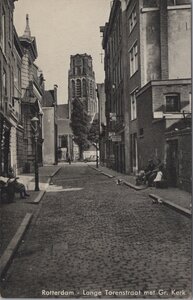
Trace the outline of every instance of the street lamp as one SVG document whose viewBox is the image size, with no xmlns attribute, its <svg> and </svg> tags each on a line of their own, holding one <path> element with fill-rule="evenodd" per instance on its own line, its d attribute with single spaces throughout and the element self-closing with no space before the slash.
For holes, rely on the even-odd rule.
<svg viewBox="0 0 193 300">
<path fill-rule="evenodd" d="M 37 148 L 38 144 L 38 125 L 39 119 L 37 117 L 33 117 L 31 120 L 31 125 L 34 133 L 35 147 L 35 191 L 39 191 L 40 190 L 39 187 L 39 178 L 38 161 L 38 146 Z"/>
</svg>

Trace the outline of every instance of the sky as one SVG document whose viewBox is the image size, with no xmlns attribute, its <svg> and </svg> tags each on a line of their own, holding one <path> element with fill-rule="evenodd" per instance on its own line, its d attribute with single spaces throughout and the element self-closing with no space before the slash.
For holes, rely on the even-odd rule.
<svg viewBox="0 0 193 300">
<path fill-rule="evenodd" d="M 68 72 L 70 65 L 70 55 L 81 54 L 86 53 L 92 56 L 96 83 L 100 83 L 104 82 L 104 65 L 101 61 L 101 57 L 100 53 L 103 52 L 101 44 L 102 40 L 99 27 L 108 22 L 110 10 L 110 0 L 27 0 L 19 0 L 15 2 L 14 19 L 14 24 L 19 36 L 23 35 L 26 24 L 26 14 L 29 14 L 29 22 L 31 31 L 31 35 L 36 37 L 38 56 L 35 63 L 43 72 L 45 80 L 45 89 L 53 89 L 54 84 L 58 84 L 58 103 L 61 104 L 67 103 L 68 99 Z"/>
</svg>

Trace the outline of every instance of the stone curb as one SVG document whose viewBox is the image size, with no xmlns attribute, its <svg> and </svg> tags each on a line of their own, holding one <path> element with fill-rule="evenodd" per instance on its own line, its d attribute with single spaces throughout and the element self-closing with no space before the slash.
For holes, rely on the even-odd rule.
<svg viewBox="0 0 193 300">
<path fill-rule="evenodd" d="M 128 186 L 133 189 L 134 189 L 137 191 L 146 189 L 143 187 L 139 187 L 128 182 L 123 180 L 123 184 Z"/>
<path fill-rule="evenodd" d="M 15 253 L 24 234 L 28 227 L 32 217 L 32 213 L 27 213 L 24 218 L 16 233 L 5 250 L 3 254 L 0 259 L 0 278 L 2 278 L 8 268 L 12 258 Z"/>
<path fill-rule="evenodd" d="M 92 166 L 87 164 L 87 166 L 88 166 L 93 169 L 99 172 L 103 172 L 98 168 L 96 168 Z"/>
<path fill-rule="evenodd" d="M 108 174 L 109 173 L 102 172 L 103 171 L 101 170 L 96 168 L 89 165 L 88 166 L 95 170 L 99 172 L 101 172 L 101 175 L 102 174 L 110 178 L 114 178 L 116 176 L 112 175 Z"/>
<path fill-rule="evenodd" d="M 51 174 L 48 179 L 46 184 L 45 188 L 46 190 L 48 186 L 52 184 L 52 178 L 59 172 L 62 167 L 58 167 L 60 168 L 58 169 Z"/>
<path fill-rule="evenodd" d="M 35 204 L 39 204 L 39 203 L 43 197 L 45 193 L 45 190 L 42 190 L 41 192 L 40 190 L 37 196 L 33 202 L 31 202 L 29 203 Z"/>
<path fill-rule="evenodd" d="M 192 216 L 192 214 L 191 210 L 186 209 L 176 204 L 171 202 L 172 201 L 166 200 L 164 199 L 159 196 L 153 194 L 149 194 L 149 197 L 155 200 L 156 200 L 157 203 L 161 203 L 166 206 L 184 215 L 189 218 L 193 217 Z M 121 179 L 124 185 L 128 186 L 133 189 L 137 191 L 143 190 L 147 188 L 145 187 L 139 187 L 126 181 Z M 111 178 L 116 177 L 103 172 L 100 170 L 91 166 L 89 166 L 93 169 L 101 172 L 101 174 L 103 174 Z"/>
<path fill-rule="evenodd" d="M 109 174 L 101 171 L 101 175 L 102 174 L 110 178 L 114 178 L 115 176 Z"/>
<path fill-rule="evenodd" d="M 168 207 L 184 215 L 189 218 L 193 217 L 192 216 L 191 210 L 189 210 L 178 205 L 171 202 L 172 201 L 166 200 L 164 199 L 159 196 L 158 196 L 154 194 L 149 194 L 149 197 L 155 200 L 159 203 L 159 202 Z"/>
<path fill-rule="evenodd" d="M 49 177 L 46 183 L 45 184 L 45 190 L 40 191 L 37 196 L 33 202 L 28 202 L 34 204 L 39 204 L 39 203 L 43 197 L 45 193 L 45 192 L 52 180 L 52 176 L 53 177 L 58 173 L 61 168 L 60 166 L 60 168 L 52 173 Z"/>
</svg>

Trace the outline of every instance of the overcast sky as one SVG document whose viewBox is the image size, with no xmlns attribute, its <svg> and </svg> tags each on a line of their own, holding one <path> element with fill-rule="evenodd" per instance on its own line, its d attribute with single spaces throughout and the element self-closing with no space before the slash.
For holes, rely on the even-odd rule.
<svg viewBox="0 0 193 300">
<path fill-rule="evenodd" d="M 38 50 L 38 58 L 35 62 L 44 73 L 46 89 L 52 89 L 54 84 L 58 84 L 58 103 L 67 103 L 68 97 L 68 72 L 70 64 L 70 55 L 86 53 L 91 55 L 93 59 L 93 65 L 96 79 L 96 83 L 100 83 L 104 81 L 104 68 L 100 54 L 102 50 L 99 26 L 103 26 L 108 21 L 110 10 L 110 0 L 27 0 L 18 0 L 15 4 L 14 19 L 14 23 L 19 36 L 21 36 L 24 32 L 26 21 L 26 15 L 28 12 L 31 32 L 32 36 L 35 36 Z"/>
</svg>

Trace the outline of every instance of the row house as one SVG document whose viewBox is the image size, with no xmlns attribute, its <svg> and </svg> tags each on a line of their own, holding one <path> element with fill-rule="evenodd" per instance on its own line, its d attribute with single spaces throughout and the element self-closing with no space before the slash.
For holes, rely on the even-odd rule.
<svg viewBox="0 0 193 300">
<path fill-rule="evenodd" d="M 191 5 L 189 0 L 114 0 L 111 10 L 109 22 L 99 29 L 103 32 L 103 48 L 105 52 L 105 74 L 106 110 L 109 151 L 107 158 L 107 164 L 118 171 L 134 174 L 144 168 L 150 158 L 164 162 L 168 172 L 168 178 L 170 185 L 186 188 L 191 185 L 191 171 L 185 168 L 182 157 L 185 152 L 189 158 L 191 150 L 190 134 L 186 146 L 182 148 L 183 135 L 187 128 L 186 137 L 190 131 L 191 94 Z M 120 74 L 116 67 L 119 55 L 119 50 L 121 59 Z M 117 128 L 120 121 L 120 111 L 122 118 L 122 129 Z M 120 89 L 121 84 L 123 92 L 121 96 Z M 123 144 L 123 153 L 119 150 Z"/>
<path fill-rule="evenodd" d="M 14 0 L 2 0 L 0 3 L 0 142 L 1 140 L 0 149 L 0 173 L 7 173 L 10 165 L 17 171 L 22 170 L 22 162 L 23 152 L 21 140 L 23 135 L 23 128 L 21 120 L 21 70 L 23 51 L 13 24 Z"/>
<path fill-rule="evenodd" d="M 22 123 L 24 128 L 23 151 L 24 151 L 23 160 L 24 164 L 23 169 L 24 172 L 31 172 L 34 168 L 34 161 L 35 151 L 34 134 L 31 122 L 32 117 L 36 117 L 39 119 L 38 130 L 38 143 L 37 147 L 38 155 L 38 163 L 42 166 L 42 154 L 43 132 L 43 120 L 42 99 L 44 91 L 44 80 L 42 72 L 39 69 L 34 63 L 38 55 L 35 37 L 31 36 L 31 33 L 29 25 L 29 17 L 30 16 L 26 15 L 26 27 L 23 35 L 19 39 L 24 53 L 22 59 L 21 77 L 22 93 L 21 107 L 22 117 Z"/>
<path fill-rule="evenodd" d="M 105 87 L 104 83 L 98 83 L 97 86 L 97 90 L 98 106 L 99 114 L 98 112 L 99 128 L 99 148 L 100 156 L 99 154 L 100 160 L 100 164 L 106 166 L 106 150 L 108 139 L 106 135 L 106 121 L 105 108 L 106 98 L 105 91 Z"/>
<path fill-rule="evenodd" d="M 1 143 L 0 148 L 0 173 L 7 173 L 9 166 L 13 167 L 15 174 L 23 172 L 33 170 L 35 149 L 34 144 L 34 133 L 31 126 L 31 119 L 35 116 L 39 117 L 38 154 L 39 163 L 42 163 L 42 144 L 43 140 L 42 131 L 42 119 L 43 113 L 41 106 L 42 96 L 44 92 L 44 82 L 42 73 L 34 63 L 37 56 L 37 51 L 35 37 L 32 37 L 29 26 L 29 19 L 27 15 L 26 20 L 26 28 L 23 36 L 19 38 L 13 24 L 14 0 L 8 0 L 0 2 L 0 63 L 0 139 Z"/>
<path fill-rule="evenodd" d="M 57 108 L 57 90 L 58 86 L 54 84 L 54 89 L 45 91 L 43 97 L 42 107 L 44 116 L 43 119 L 44 145 L 43 143 L 43 163 L 48 165 L 53 164 L 57 164 L 58 160 L 57 153 L 57 137 L 58 133 Z"/>
<path fill-rule="evenodd" d="M 75 153 L 77 153 L 77 147 L 75 150 L 73 139 L 73 135 L 72 130 L 70 124 L 69 112 L 69 108 L 68 104 L 62 104 L 57 106 L 57 114 L 58 134 L 58 160 L 62 161 L 66 161 L 69 155 L 72 160 L 76 159 Z"/>
</svg>

